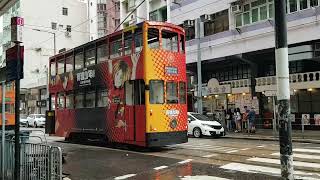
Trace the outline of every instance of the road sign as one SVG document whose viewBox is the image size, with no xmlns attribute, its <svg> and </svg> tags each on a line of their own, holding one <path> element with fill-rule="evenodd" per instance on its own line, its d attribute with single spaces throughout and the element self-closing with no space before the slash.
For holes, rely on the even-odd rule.
<svg viewBox="0 0 320 180">
<path fill-rule="evenodd" d="M 6 50 L 6 79 L 7 81 L 11 81 L 21 79 L 23 78 L 23 61 L 24 55 L 23 57 L 24 52 L 24 48 L 23 46 L 15 45 L 15 46 Z M 18 68 L 18 65 L 18 61 L 20 61 L 20 64 Z M 18 55 L 18 51 L 20 51 L 19 57 Z"/>
<path fill-rule="evenodd" d="M 14 42 L 22 42 L 22 28 L 24 25 L 24 19 L 20 17 L 12 17 L 11 20 L 11 41 Z"/>
</svg>

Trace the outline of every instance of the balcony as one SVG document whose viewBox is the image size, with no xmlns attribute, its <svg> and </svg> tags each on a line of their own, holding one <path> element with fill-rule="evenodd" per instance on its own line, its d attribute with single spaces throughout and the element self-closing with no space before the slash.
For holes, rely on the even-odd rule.
<svg viewBox="0 0 320 180">
<path fill-rule="evenodd" d="M 291 89 L 301 89 L 316 88 L 320 88 L 320 71 L 315 71 L 317 72 L 311 72 L 301 73 L 291 74 L 290 73 L 289 78 Z M 264 77 L 256 78 L 256 91 L 258 92 L 262 92 L 268 90 L 276 90 L 276 85 L 277 83 L 276 76 L 270 76 L 268 77 Z"/>
</svg>

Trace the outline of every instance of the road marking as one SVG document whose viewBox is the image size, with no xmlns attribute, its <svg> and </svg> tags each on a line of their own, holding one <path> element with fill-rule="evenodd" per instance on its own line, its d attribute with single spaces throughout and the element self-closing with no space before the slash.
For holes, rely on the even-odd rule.
<svg viewBox="0 0 320 180">
<path fill-rule="evenodd" d="M 249 173 L 258 173 L 270 175 L 275 176 L 280 176 L 281 172 L 280 169 L 276 168 L 261 166 L 251 165 L 239 163 L 230 163 L 220 167 L 220 168 L 228 170 L 239 171 Z M 311 180 L 315 180 L 320 178 L 320 174 L 316 173 L 309 173 L 300 171 L 296 171 L 294 172 L 296 176 L 294 177 L 301 179 Z M 304 176 L 308 176 L 308 177 L 304 177 Z M 314 177 L 309 177 L 311 176 L 313 176 Z"/>
<path fill-rule="evenodd" d="M 297 158 L 310 159 L 315 159 L 320 160 L 320 156 L 315 155 L 301 154 L 295 153 L 294 152 L 293 157 Z M 276 156 L 280 156 L 280 153 L 274 153 L 270 155 Z"/>
<path fill-rule="evenodd" d="M 201 175 L 197 175 L 195 176 L 187 176 L 181 177 L 181 180 L 229 180 L 229 179 L 217 177 L 215 176 Z"/>
<path fill-rule="evenodd" d="M 244 151 L 251 149 L 249 148 L 243 148 L 245 149 L 240 149 Z"/>
<path fill-rule="evenodd" d="M 280 164 L 280 160 L 276 159 L 262 158 L 250 158 L 246 160 L 249 160 L 247 161 L 261 162 L 275 164 Z M 310 163 L 298 161 L 294 161 L 294 166 L 308 167 L 313 168 L 320 168 L 320 164 L 314 163 Z"/>
<path fill-rule="evenodd" d="M 263 145 L 260 145 L 256 147 L 261 148 L 266 147 Z"/>
<path fill-rule="evenodd" d="M 167 168 L 169 166 L 160 166 L 152 169 L 156 170 L 159 170 Z"/>
<path fill-rule="evenodd" d="M 320 150 L 314 149 L 306 149 L 300 148 L 296 148 L 294 149 L 293 150 L 293 151 L 297 152 L 301 152 L 316 153 L 320 153 Z"/>
<path fill-rule="evenodd" d="M 118 176 L 120 177 L 115 177 L 115 180 L 119 180 L 128 179 L 128 178 L 136 176 L 136 174 L 126 174 L 128 175 Z"/>
<path fill-rule="evenodd" d="M 194 159 L 186 159 L 186 160 L 178 162 L 180 164 L 184 164 L 192 161 Z"/>
<path fill-rule="evenodd" d="M 232 150 L 230 151 L 225 152 L 227 153 L 231 153 L 238 152 L 238 150 Z"/>
<path fill-rule="evenodd" d="M 217 156 L 217 154 L 211 154 L 207 155 L 201 157 L 207 158 L 214 157 L 212 156 Z"/>
</svg>

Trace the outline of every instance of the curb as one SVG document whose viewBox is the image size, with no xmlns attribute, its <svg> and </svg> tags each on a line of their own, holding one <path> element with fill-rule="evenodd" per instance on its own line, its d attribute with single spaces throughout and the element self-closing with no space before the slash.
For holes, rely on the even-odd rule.
<svg viewBox="0 0 320 180">
<path fill-rule="evenodd" d="M 224 136 L 224 138 L 237 139 L 254 140 L 271 141 L 279 141 L 279 139 L 278 138 L 270 137 L 249 137 L 251 136 L 247 137 L 238 137 L 228 136 Z M 294 139 L 293 137 L 292 142 L 308 143 L 319 144 L 320 144 L 320 140 L 306 139 Z"/>
</svg>

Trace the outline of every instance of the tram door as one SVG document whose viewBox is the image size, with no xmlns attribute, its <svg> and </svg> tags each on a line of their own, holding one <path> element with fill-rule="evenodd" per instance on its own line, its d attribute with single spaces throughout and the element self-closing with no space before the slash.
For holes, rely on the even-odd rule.
<svg viewBox="0 0 320 180">
<path fill-rule="evenodd" d="M 144 97 L 145 88 L 144 81 L 142 80 L 131 80 L 125 82 L 125 120 L 126 124 L 125 131 L 125 140 L 128 141 L 142 141 L 144 140 L 140 137 L 143 136 L 144 132 L 143 127 L 143 121 L 145 118 L 145 109 L 144 111 L 145 95 Z"/>
</svg>

